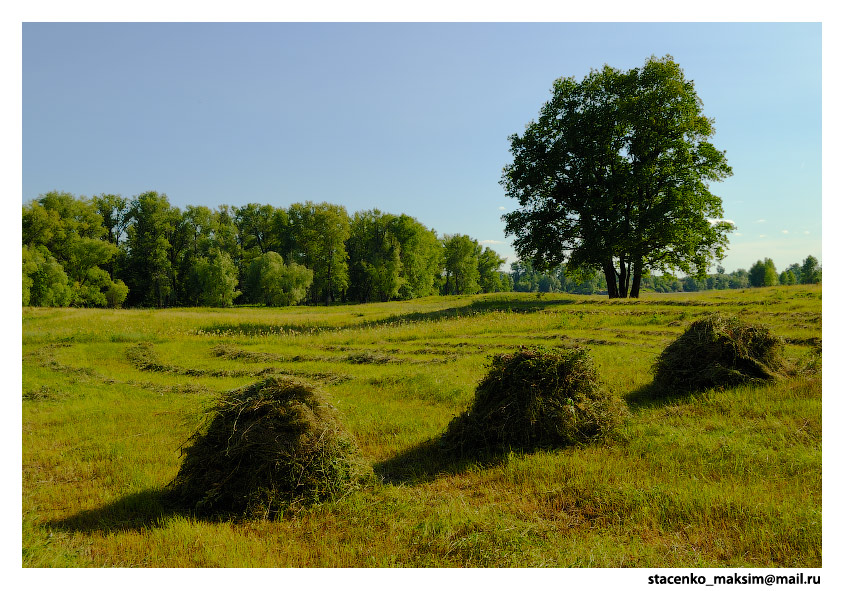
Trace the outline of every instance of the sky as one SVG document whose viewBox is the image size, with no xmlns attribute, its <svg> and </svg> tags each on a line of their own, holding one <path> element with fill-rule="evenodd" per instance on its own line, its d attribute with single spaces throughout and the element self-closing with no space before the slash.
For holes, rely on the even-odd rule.
<svg viewBox="0 0 845 591">
<path fill-rule="evenodd" d="M 557 77 L 582 77 L 606 64 L 623 70 L 641 66 L 649 56 L 672 55 L 695 85 L 706 115 L 715 120 L 714 146 L 725 151 L 734 176 L 710 188 L 723 199 L 724 216 L 736 225 L 723 266 L 729 271 L 772 257 L 779 271 L 812 255 L 822 260 L 822 23 L 112 23 L 24 22 L 22 26 L 22 203 L 54 189 L 86 197 L 108 192 L 130 197 L 152 189 L 166 194 L 173 206 L 266 203 L 279 207 L 306 201 L 337 203 L 352 213 L 372 209 L 412 216 L 441 235 L 466 233 L 513 262 L 516 258 L 500 216 L 518 206 L 499 185 L 503 167 L 511 161 L 508 137 L 536 118 Z"/>
</svg>

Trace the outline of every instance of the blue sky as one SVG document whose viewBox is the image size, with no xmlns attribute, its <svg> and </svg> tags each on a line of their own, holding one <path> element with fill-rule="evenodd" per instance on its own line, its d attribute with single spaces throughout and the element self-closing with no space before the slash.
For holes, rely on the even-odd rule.
<svg viewBox="0 0 845 591">
<path fill-rule="evenodd" d="M 509 162 L 508 137 L 536 117 L 556 77 L 580 77 L 605 64 L 624 69 L 640 66 L 651 55 L 671 54 L 695 84 L 706 115 L 715 119 L 714 145 L 726 151 L 735 176 L 710 188 L 724 200 L 725 217 L 738 225 L 723 265 L 730 271 L 770 256 L 779 270 L 812 254 L 822 260 L 822 25 L 818 23 L 273 23 L 149 23 L 23 23 L 22 43 L 23 203 L 53 189 L 80 195 L 115 193 L 130 197 L 150 189 L 166 193 L 174 206 L 267 203 L 281 207 L 307 200 L 343 204 L 350 213 L 371 208 L 412 215 L 441 234 L 466 233 L 514 260 L 500 215 L 516 207 L 499 184 L 502 168 Z"/>
</svg>

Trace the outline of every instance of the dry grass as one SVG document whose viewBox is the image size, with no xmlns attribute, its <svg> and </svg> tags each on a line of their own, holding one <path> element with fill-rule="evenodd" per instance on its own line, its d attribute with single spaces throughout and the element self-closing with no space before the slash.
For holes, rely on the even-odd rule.
<svg viewBox="0 0 845 591">
<path fill-rule="evenodd" d="M 354 306 L 163 310 L 25 309 L 22 315 L 22 566 L 225 567 L 524 566 L 799 568 L 822 566 L 822 491 L 821 287 L 815 285 L 686 294 L 647 294 L 639 301 L 551 294 L 539 300 L 532 294 L 491 294 Z M 180 449 L 223 393 L 244 389 L 269 376 L 295 375 L 317 384 L 359 446 L 364 464 L 382 478 L 324 502 L 295 504 L 275 519 L 207 518 L 168 500 L 167 487 L 181 469 Z M 629 414 L 618 441 L 498 454 L 491 463 L 472 456 L 455 461 L 437 445 L 450 421 L 468 407 L 489 369 L 490 355 L 511 355 L 521 346 L 555 348 L 568 342 L 587 346 L 603 387 L 614 400 L 628 400 Z M 785 340 L 783 379 L 707 390 L 689 396 L 636 400 L 628 396 L 652 384 L 651 366 L 664 349 L 693 322 L 715 311 L 768 327 Z M 372 351 L 367 363 L 353 363 L 349 354 Z"/>
<path fill-rule="evenodd" d="M 784 341 L 764 326 L 745 322 L 734 316 L 712 314 L 691 323 L 685 332 L 667 347 L 658 358 L 653 367 L 655 386 L 666 393 L 701 391 L 710 388 L 722 388 L 776 380 L 784 366 L 783 352 Z"/>
<path fill-rule="evenodd" d="M 578 347 L 549 349 L 534 347 L 520 349 L 514 353 L 493 355 L 487 374 L 478 385 L 475 397 L 469 409 L 453 419 L 443 437 L 443 447 L 460 455 L 482 451 L 505 452 L 513 449 L 524 450 L 567 446 L 593 442 L 611 437 L 620 423 L 621 407 L 602 387 L 594 363 L 586 350 Z"/>
<path fill-rule="evenodd" d="M 294 379 L 271 378 L 264 381 L 230 392 L 218 400 L 209 413 L 208 425 L 192 435 L 179 472 L 170 487 L 180 501 L 200 514 L 233 513 L 249 516 L 273 517 L 291 506 L 340 498 L 351 490 L 366 473 L 352 436 L 343 428 L 334 409 L 314 386 Z"/>
</svg>

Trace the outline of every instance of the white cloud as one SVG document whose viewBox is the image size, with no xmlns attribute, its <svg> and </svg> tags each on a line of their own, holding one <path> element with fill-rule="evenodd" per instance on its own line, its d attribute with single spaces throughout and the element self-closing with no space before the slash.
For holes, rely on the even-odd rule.
<svg viewBox="0 0 845 591">
<path fill-rule="evenodd" d="M 735 226 L 737 225 L 733 220 L 721 218 L 707 218 L 707 221 L 712 224 L 715 224 L 721 222 L 726 222 L 731 224 Z"/>
<path fill-rule="evenodd" d="M 732 235 L 739 237 L 739 236 L 743 236 L 743 234 L 738 232 L 736 232 Z"/>
<path fill-rule="evenodd" d="M 766 236 L 765 234 L 761 234 L 760 236 L 759 234 L 759 238 L 765 238 Z"/>
<path fill-rule="evenodd" d="M 764 219 L 759 219 L 754 223 L 764 223 L 768 220 Z"/>
<path fill-rule="evenodd" d="M 507 242 L 499 240 L 482 240 L 481 239 L 480 244 L 507 244 Z"/>
<path fill-rule="evenodd" d="M 789 234 L 789 231 L 785 229 L 780 232 L 783 234 Z"/>
<path fill-rule="evenodd" d="M 506 208 L 503 206 L 499 206 L 498 209 L 500 211 L 505 211 Z"/>
<path fill-rule="evenodd" d="M 805 230 L 803 233 L 806 235 L 809 235 L 810 233 L 810 232 Z"/>
</svg>

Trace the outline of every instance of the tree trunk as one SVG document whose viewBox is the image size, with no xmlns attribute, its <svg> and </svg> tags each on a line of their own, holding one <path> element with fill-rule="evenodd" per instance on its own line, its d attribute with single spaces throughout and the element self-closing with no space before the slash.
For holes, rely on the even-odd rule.
<svg viewBox="0 0 845 591">
<path fill-rule="evenodd" d="M 611 259 L 603 263 L 603 269 L 607 285 L 609 299 L 618 298 L 618 294 L 616 273 Z"/>
<path fill-rule="evenodd" d="M 333 258 L 333 250 L 330 250 L 328 265 L 328 283 L 326 295 L 326 306 L 330 306 L 331 288 L 331 277 Z"/>
<path fill-rule="evenodd" d="M 622 298 L 626 298 L 628 293 L 628 270 L 625 261 L 624 257 L 620 257 L 619 268 L 620 268 L 619 279 L 618 293 L 617 297 Z"/>
<path fill-rule="evenodd" d="M 639 294 L 640 290 L 642 274 L 642 259 L 637 258 L 634 264 L 633 279 L 630 295 L 630 297 L 635 298 L 639 298 Z"/>
</svg>

